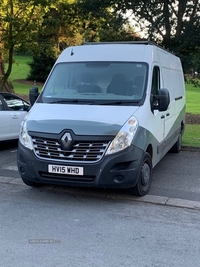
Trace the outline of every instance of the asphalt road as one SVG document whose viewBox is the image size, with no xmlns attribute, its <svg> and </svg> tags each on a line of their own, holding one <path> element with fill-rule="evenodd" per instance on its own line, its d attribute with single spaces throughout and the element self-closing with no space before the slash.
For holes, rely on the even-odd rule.
<svg viewBox="0 0 200 267">
<path fill-rule="evenodd" d="M 146 267 L 200 267 L 199 257 L 200 253 L 200 228 L 199 223 L 200 219 L 199 178 L 200 165 L 199 157 L 200 153 L 182 151 L 179 155 L 169 154 L 155 167 L 152 187 L 149 195 L 142 198 L 135 198 L 119 190 L 72 189 L 64 187 L 46 186 L 37 189 L 29 187 L 23 184 L 18 173 L 16 163 L 16 144 L 8 144 L 0 149 L 0 266 L 7 267 L 125 267 L 135 266 Z"/>
<path fill-rule="evenodd" d="M 132 266 L 139 267 L 200 267 L 199 257 L 200 253 L 200 228 L 199 224 L 200 218 L 200 212 L 197 210 L 141 203 L 124 199 L 97 198 L 79 195 L 73 195 L 60 191 L 41 189 L 37 190 L 21 185 L 1 183 L 0 190 L 0 266 L 5 267 L 101 267 L 128 267 Z"/>
</svg>

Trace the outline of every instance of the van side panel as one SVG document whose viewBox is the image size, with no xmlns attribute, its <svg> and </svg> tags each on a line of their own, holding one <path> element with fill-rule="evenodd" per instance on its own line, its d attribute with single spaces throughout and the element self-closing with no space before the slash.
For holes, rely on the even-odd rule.
<svg viewBox="0 0 200 267">
<path fill-rule="evenodd" d="M 163 153 L 164 156 L 171 147 L 175 144 L 177 140 L 179 135 L 183 132 L 185 121 L 185 89 L 183 73 L 181 64 L 180 59 L 173 55 L 169 54 L 167 59 L 167 53 L 164 51 L 159 51 L 160 63 L 161 63 L 162 83 L 162 87 L 168 89 L 170 96 L 170 104 L 165 114 L 165 139 L 164 137 L 165 147 Z"/>
<path fill-rule="evenodd" d="M 148 83 L 147 94 L 145 102 L 142 108 L 136 111 L 135 115 L 139 120 L 140 127 L 134 141 L 134 144 L 142 149 L 146 150 L 149 145 L 151 146 L 153 151 L 152 162 L 154 167 L 160 160 L 169 150 L 176 142 L 180 133 L 182 133 L 184 127 L 185 121 L 185 89 L 184 80 L 181 63 L 179 58 L 167 52 L 156 47 L 153 51 L 152 58 L 153 66 L 155 65 L 160 66 L 161 80 L 160 88 L 165 88 L 169 91 L 170 97 L 170 103 L 168 109 L 162 113 L 155 109 L 152 113 L 149 103 L 150 103 L 151 85 L 151 77 L 152 73 L 148 74 L 150 75 Z"/>
</svg>

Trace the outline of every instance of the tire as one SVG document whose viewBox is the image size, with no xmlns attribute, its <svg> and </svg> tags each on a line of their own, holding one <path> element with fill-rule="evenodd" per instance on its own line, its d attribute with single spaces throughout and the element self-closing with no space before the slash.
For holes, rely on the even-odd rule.
<svg viewBox="0 0 200 267">
<path fill-rule="evenodd" d="M 42 184 L 31 181 L 26 179 L 27 178 L 22 178 L 23 182 L 27 185 L 33 187 L 40 187 Z"/>
<path fill-rule="evenodd" d="M 182 141 L 182 136 L 183 135 L 179 134 L 177 142 L 174 144 L 170 150 L 171 153 L 179 153 L 181 151 Z"/>
<path fill-rule="evenodd" d="M 134 195 L 137 196 L 143 196 L 147 194 L 148 193 L 151 186 L 152 180 L 152 169 L 153 169 L 152 165 L 152 161 L 151 157 L 149 153 L 145 153 L 140 171 L 139 178 L 137 183 L 134 188 L 129 189 L 129 192 Z"/>
</svg>

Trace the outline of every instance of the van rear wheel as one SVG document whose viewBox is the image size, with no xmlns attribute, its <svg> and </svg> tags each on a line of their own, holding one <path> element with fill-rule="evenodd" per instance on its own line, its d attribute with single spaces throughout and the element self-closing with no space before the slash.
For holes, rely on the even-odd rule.
<svg viewBox="0 0 200 267">
<path fill-rule="evenodd" d="M 129 190 L 130 193 L 136 196 L 143 196 L 147 194 L 150 188 L 152 181 L 152 161 L 151 157 L 149 153 L 145 153 L 140 171 L 139 178 L 137 183 L 136 186 L 130 189 Z"/>
<path fill-rule="evenodd" d="M 179 153 L 181 151 L 182 141 L 182 136 L 183 135 L 179 134 L 177 142 L 176 142 L 170 150 L 171 153 Z"/>
</svg>

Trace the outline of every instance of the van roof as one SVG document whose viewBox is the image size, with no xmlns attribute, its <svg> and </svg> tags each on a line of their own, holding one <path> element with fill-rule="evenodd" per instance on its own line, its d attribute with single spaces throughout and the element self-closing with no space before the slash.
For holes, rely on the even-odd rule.
<svg viewBox="0 0 200 267">
<path fill-rule="evenodd" d="M 138 41 L 119 41 L 103 42 L 85 42 L 81 45 L 97 45 L 112 44 L 110 45 L 117 44 L 129 44 L 134 45 L 132 44 L 139 45 L 139 44 L 152 45 L 158 47 L 161 49 L 162 49 L 170 53 L 175 54 L 172 52 L 168 50 L 170 49 L 167 49 L 152 41 L 148 40 L 143 40 Z"/>
<path fill-rule="evenodd" d="M 145 62 L 150 65 L 154 62 L 159 62 L 163 66 L 172 66 L 177 69 L 181 69 L 180 59 L 173 54 L 168 52 L 167 50 L 152 42 L 146 41 L 136 41 L 132 42 L 87 42 L 82 45 L 69 47 L 62 52 L 56 63 L 67 62 L 91 62 L 95 61 L 126 62 Z"/>
</svg>

